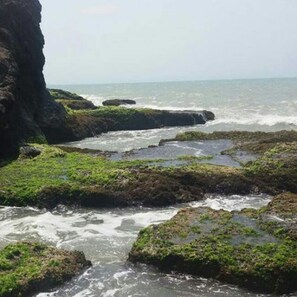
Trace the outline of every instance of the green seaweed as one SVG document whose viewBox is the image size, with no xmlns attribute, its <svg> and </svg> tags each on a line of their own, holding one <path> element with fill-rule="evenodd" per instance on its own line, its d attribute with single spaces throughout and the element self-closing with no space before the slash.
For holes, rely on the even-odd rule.
<svg viewBox="0 0 297 297">
<path fill-rule="evenodd" d="M 38 243 L 20 242 L 21 243 L 11 244 L 0 250 L 0 297 L 27 296 L 38 291 L 39 290 L 50 289 L 68 280 L 82 269 L 90 265 L 89 261 L 86 261 L 82 253 L 78 252 L 70 252 L 56 249 L 43 244 Z"/>
<path fill-rule="evenodd" d="M 297 274 L 297 243 L 290 231 L 290 224 L 281 228 L 278 223 L 269 221 L 266 216 L 275 212 L 275 202 L 278 206 L 282 203 L 283 210 L 294 202 L 294 215 L 291 210 L 277 214 L 284 218 L 296 215 L 296 207 L 297 195 L 287 193 L 274 198 L 270 205 L 259 210 L 251 209 L 246 209 L 240 212 L 215 211 L 208 208 L 186 209 L 182 210 L 172 219 L 162 224 L 151 226 L 141 231 L 128 257 L 131 261 L 157 265 L 161 270 L 183 272 L 209 277 L 243 286 L 256 291 L 276 293 L 289 293 L 297 290 L 296 278 Z"/>
</svg>

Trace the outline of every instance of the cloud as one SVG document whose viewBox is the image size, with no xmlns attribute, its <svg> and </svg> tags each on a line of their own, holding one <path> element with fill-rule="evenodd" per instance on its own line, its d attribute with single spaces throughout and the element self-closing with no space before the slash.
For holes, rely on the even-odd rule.
<svg viewBox="0 0 297 297">
<path fill-rule="evenodd" d="M 103 5 L 99 5 L 91 7 L 86 8 L 82 10 L 82 13 L 85 15 L 91 16 L 104 15 L 111 15 L 117 12 L 118 8 L 116 5 L 110 4 L 101 4 Z"/>
</svg>

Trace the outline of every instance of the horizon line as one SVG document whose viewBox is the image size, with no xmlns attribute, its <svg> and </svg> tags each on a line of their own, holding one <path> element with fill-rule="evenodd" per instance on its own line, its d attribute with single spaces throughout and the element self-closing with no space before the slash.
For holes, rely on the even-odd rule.
<svg viewBox="0 0 297 297">
<path fill-rule="evenodd" d="M 65 86 L 70 85 L 68 86 L 75 85 L 101 85 L 122 84 L 142 84 L 169 83 L 174 83 L 193 82 L 224 81 L 228 81 L 257 80 L 266 80 L 287 79 L 297 79 L 297 76 L 291 76 L 293 77 L 287 76 L 289 77 L 268 77 L 248 78 L 234 78 L 214 79 L 208 79 L 188 80 L 174 80 L 154 81 L 145 81 L 125 82 L 113 82 L 83 83 L 46 83 L 47 86 Z"/>
</svg>

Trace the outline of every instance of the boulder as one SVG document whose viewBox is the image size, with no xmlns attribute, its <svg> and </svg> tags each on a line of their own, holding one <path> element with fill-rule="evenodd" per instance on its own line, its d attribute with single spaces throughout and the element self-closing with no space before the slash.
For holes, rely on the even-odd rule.
<svg viewBox="0 0 297 297">
<path fill-rule="evenodd" d="M 107 100 L 102 102 L 103 106 L 112 106 L 129 105 L 135 105 L 136 103 L 136 101 L 129 99 L 110 99 L 112 100 Z"/>
<path fill-rule="evenodd" d="M 10 244 L 0 251 L 0 297 L 19 297 L 32 296 L 39 292 L 44 292 L 64 283 L 91 265 L 82 252 L 61 250 L 40 243 L 21 242 L 13 244 Z"/>
</svg>

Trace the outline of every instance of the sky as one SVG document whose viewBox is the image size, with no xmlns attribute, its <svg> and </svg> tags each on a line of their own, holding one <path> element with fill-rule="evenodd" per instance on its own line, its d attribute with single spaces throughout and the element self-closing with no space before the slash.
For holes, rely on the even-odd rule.
<svg viewBox="0 0 297 297">
<path fill-rule="evenodd" d="M 124 0 L 40 0 L 43 6 L 42 17 L 42 29 L 46 42 L 44 51 L 46 58 L 44 73 L 48 84 L 81 84 L 135 82 L 204 80 L 283 77 L 297 77 L 297 0 Z"/>
</svg>

